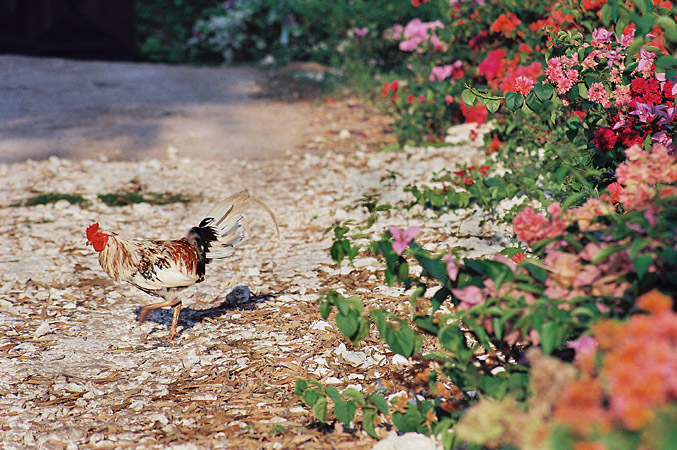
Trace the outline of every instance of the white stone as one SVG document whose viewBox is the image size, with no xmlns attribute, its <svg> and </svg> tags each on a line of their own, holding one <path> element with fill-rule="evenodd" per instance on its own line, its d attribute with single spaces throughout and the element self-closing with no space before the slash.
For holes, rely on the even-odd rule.
<svg viewBox="0 0 677 450">
<path fill-rule="evenodd" d="M 398 436 L 396 432 L 391 432 L 388 437 L 380 441 L 373 446 L 371 450 L 442 450 L 442 445 L 434 439 L 418 433 L 406 433 L 400 436 Z"/>
<path fill-rule="evenodd" d="M 52 330 L 47 322 L 42 322 L 38 328 L 36 328 L 34 333 L 33 334 L 33 339 L 39 339 L 43 336 L 47 334 L 51 333 Z"/>
</svg>

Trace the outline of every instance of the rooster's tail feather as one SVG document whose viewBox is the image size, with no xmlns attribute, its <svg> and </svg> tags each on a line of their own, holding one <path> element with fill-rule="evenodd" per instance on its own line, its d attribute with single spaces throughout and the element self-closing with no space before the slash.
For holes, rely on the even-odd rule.
<svg viewBox="0 0 677 450">
<path fill-rule="evenodd" d="M 249 192 L 245 190 L 237 193 L 227 198 L 215 206 L 206 217 L 202 220 L 198 226 L 191 229 L 187 237 L 196 247 L 200 255 L 205 261 L 229 257 L 234 253 L 234 246 L 245 238 L 245 234 L 251 235 L 248 225 L 244 221 L 243 212 L 249 204 L 255 204 L 265 210 L 273 220 L 279 237 L 279 229 L 277 221 L 273 213 L 267 205 L 260 201 L 251 197 Z"/>
</svg>

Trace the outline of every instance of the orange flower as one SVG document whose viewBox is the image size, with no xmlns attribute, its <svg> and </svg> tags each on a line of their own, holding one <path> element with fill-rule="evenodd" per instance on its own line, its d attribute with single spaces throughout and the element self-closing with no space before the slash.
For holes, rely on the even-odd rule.
<svg viewBox="0 0 677 450">
<path fill-rule="evenodd" d="M 622 338 L 624 331 L 621 323 L 619 323 L 609 320 L 605 320 L 599 322 L 593 326 L 593 332 L 600 348 L 606 350 L 613 348 L 617 344 L 618 340 Z"/>
<path fill-rule="evenodd" d="M 581 434 L 587 434 L 593 431 L 596 425 L 606 428 L 608 423 L 608 418 L 606 412 L 602 406 L 603 392 L 600 380 L 593 378 L 584 377 L 566 386 L 563 391 L 555 410 L 555 417 L 559 420 L 571 426 L 573 430 Z"/>
<path fill-rule="evenodd" d="M 639 307 L 653 314 L 658 314 L 662 312 L 670 311 L 672 307 L 672 299 L 668 296 L 655 289 L 642 295 L 636 302 Z"/>
</svg>

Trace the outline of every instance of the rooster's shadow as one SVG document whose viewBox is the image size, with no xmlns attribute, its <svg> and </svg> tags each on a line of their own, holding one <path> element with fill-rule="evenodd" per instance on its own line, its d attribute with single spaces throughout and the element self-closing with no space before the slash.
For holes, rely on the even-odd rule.
<svg viewBox="0 0 677 450">
<path fill-rule="evenodd" d="M 231 301 L 228 297 L 218 305 L 207 309 L 196 309 L 189 307 L 182 307 L 179 317 L 178 324 L 178 335 L 182 334 L 186 330 L 194 327 L 197 323 L 201 323 L 206 319 L 214 319 L 222 316 L 228 312 L 237 311 L 245 311 L 257 309 L 258 304 L 263 303 L 284 293 L 284 291 L 260 294 L 251 293 L 245 301 Z M 147 318 L 146 321 L 169 327 L 172 323 L 173 313 L 173 308 L 162 308 L 154 310 Z M 134 310 L 138 320 L 138 315 L 142 308 L 139 307 Z M 150 331 L 153 333 L 160 329 Z"/>
</svg>

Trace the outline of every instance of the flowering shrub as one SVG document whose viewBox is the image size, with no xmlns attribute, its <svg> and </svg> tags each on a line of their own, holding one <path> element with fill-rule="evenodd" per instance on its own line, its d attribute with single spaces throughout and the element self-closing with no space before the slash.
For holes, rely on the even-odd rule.
<svg viewBox="0 0 677 450">
<path fill-rule="evenodd" d="M 532 365 L 531 396 L 528 402 L 528 410 L 517 408 L 513 399 L 508 398 L 501 402 L 486 400 L 469 409 L 456 428 L 459 435 L 467 440 L 494 448 L 504 445 L 512 445 L 521 448 L 564 448 L 587 449 L 635 448 L 665 448 L 670 446 L 676 429 L 675 424 L 677 394 L 675 390 L 677 357 L 677 314 L 673 312 L 671 298 L 653 289 L 636 300 L 638 306 L 650 314 L 636 314 L 626 322 L 607 320 L 597 323 L 588 335 L 569 345 L 577 350 L 573 368 L 557 359 L 545 357 L 537 351 L 531 350 L 527 355 Z"/>
<path fill-rule="evenodd" d="M 519 246 L 488 259 L 461 258 L 459 248 L 435 255 L 417 244 L 418 228 L 402 229 L 393 224 L 367 250 L 382 259 L 386 284 L 402 286 L 410 294 L 411 314 L 407 317 L 376 308 L 368 312 L 360 299 L 331 292 L 320 299 L 320 312 L 326 320 L 335 310 L 338 329 L 356 346 L 374 328 L 391 351 L 416 361 L 401 394 L 384 403 L 384 392 L 354 404 L 362 409 L 364 429 L 374 437 L 378 415 L 383 415 L 400 430 L 439 435 L 448 449 L 469 441 L 496 449 L 505 444 L 520 448 L 659 448 L 674 429 L 670 424 L 677 410 L 674 388 L 674 306 L 666 296 L 677 297 L 677 159 L 673 142 L 677 61 L 671 54 L 677 41 L 677 29 L 671 3 L 655 1 L 625 3 L 611 0 L 546 6 L 538 2 L 498 2 L 491 5 L 468 1 L 445 2 L 441 16 L 401 23 L 386 36 L 407 54 L 405 70 L 379 80 L 380 96 L 397 116 L 396 128 L 403 142 L 437 142 L 453 121 L 493 122 L 486 139 L 487 161 L 470 167 L 445 168 L 433 176 L 430 185 L 406 186 L 416 203 L 440 212 L 475 204 L 496 215 L 498 202 L 519 196 L 523 199 L 501 219 L 512 223 Z M 329 398 L 340 421 L 346 399 L 304 380 L 297 393 L 326 420 Z M 361 247 L 350 245 L 351 234 L 343 231 L 340 246 L 359 254 Z M 646 366 L 651 384 L 641 384 L 637 368 Z M 656 352 L 644 350 L 657 342 Z"/>
</svg>

